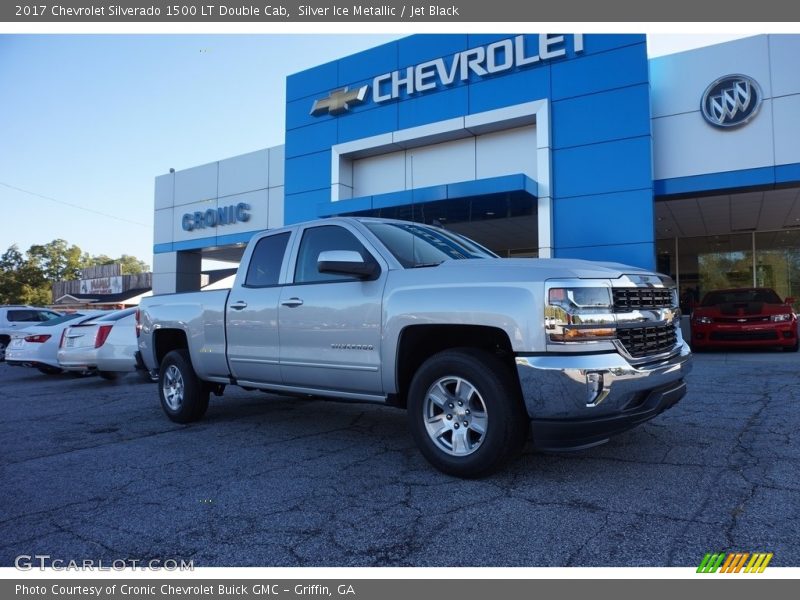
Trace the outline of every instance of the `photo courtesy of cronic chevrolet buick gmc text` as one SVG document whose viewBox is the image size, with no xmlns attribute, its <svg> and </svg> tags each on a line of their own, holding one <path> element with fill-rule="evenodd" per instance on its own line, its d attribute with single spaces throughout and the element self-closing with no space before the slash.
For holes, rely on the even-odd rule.
<svg viewBox="0 0 800 600">
<path fill-rule="evenodd" d="M 521 451 L 530 433 L 535 447 L 550 450 L 587 448 L 658 415 L 685 396 L 684 376 L 690 371 L 690 350 L 681 337 L 676 289 L 670 278 L 626 265 L 567 259 L 502 259 L 466 238 L 446 230 L 416 223 L 370 218 L 333 218 L 262 232 L 251 239 L 231 289 L 158 296 L 143 299 L 137 317 L 139 367 L 158 372 L 161 405 L 170 419 L 184 424 L 203 417 L 211 394 L 221 395 L 228 384 L 274 392 L 382 403 L 407 409 L 411 433 L 422 454 L 439 470 L 465 478 L 491 474 Z"/>
</svg>

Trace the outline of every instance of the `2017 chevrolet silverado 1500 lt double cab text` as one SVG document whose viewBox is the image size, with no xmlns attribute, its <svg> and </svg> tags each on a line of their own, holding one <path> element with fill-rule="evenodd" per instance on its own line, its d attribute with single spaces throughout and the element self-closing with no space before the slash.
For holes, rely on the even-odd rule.
<svg viewBox="0 0 800 600">
<path fill-rule="evenodd" d="M 677 292 L 670 278 L 625 265 L 566 259 L 504 259 L 452 231 L 416 223 L 370 218 L 332 218 L 262 232 L 251 239 L 231 289 L 159 296 L 143 299 L 138 315 L 140 366 L 158 371 L 160 403 L 170 419 L 183 424 L 202 418 L 212 392 L 220 396 L 227 384 L 276 392 L 382 403 L 407 409 L 411 432 L 422 454 L 438 469 L 457 476 L 475 477 L 491 473 L 521 451 L 530 431 L 535 447 L 552 450 L 590 447 L 649 419 L 675 404 L 685 393 L 684 377 L 690 369 L 690 351 L 680 335 Z"/>
</svg>

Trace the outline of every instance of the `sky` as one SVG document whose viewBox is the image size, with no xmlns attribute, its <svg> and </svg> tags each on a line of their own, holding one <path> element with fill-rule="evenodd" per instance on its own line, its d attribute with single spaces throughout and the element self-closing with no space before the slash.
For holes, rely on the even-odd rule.
<svg viewBox="0 0 800 600">
<path fill-rule="evenodd" d="M 4 218 L 0 230 L 0 254 L 14 243 L 22 250 L 60 237 L 92 254 L 133 255 L 152 265 L 154 176 L 283 143 L 286 75 L 396 39 L 397 35 L 268 34 L 254 35 L 44 35 L 0 35 L 0 206 Z M 737 38 L 743 35 L 658 35 L 648 35 L 648 54 L 653 57 Z"/>
</svg>

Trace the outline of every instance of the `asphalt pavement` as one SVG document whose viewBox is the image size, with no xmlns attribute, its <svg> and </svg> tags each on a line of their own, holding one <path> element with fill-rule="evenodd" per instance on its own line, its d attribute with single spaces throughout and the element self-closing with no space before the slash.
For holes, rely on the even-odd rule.
<svg viewBox="0 0 800 600">
<path fill-rule="evenodd" d="M 500 474 L 478 481 L 459 480 L 432 470 L 413 446 L 402 410 L 361 404 L 287 398 L 229 388 L 223 398 L 213 398 L 205 421 L 187 426 L 172 424 L 161 412 L 155 387 L 130 376 L 120 381 L 42 375 L 37 370 L 0 366 L 0 566 L 13 566 L 17 555 L 46 554 L 62 560 L 193 559 L 195 566 L 697 566 L 706 552 L 773 552 L 772 566 L 800 566 L 800 367 L 800 355 L 777 352 L 697 354 L 687 397 L 666 413 L 600 447 L 571 454 L 543 454 L 530 451 Z"/>
</svg>

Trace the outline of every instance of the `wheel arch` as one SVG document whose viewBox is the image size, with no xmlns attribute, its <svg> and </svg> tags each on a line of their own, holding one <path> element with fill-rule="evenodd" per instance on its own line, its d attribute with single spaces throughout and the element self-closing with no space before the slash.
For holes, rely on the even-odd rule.
<svg viewBox="0 0 800 600">
<path fill-rule="evenodd" d="M 395 385 L 396 393 L 390 396 L 390 404 L 404 408 L 407 404 L 407 397 L 412 378 L 416 372 L 429 358 L 442 351 L 466 348 L 486 351 L 498 357 L 508 369 L 514 369 L 514 357 L 511 342 L 506 332 L 498 327 L 475 325 L 426 325 L 409 325 L 400 332 L 395 365 Z"/>
<path fill-rule="evenodd" d="M 153 334 L 153 352 L 156 363 L 158 369 L 168 353 L 174 350 L 185 350 L 189 351 L 188 339 L 184 330 L 180 329 L 157 329 Z"/>
</svg>

